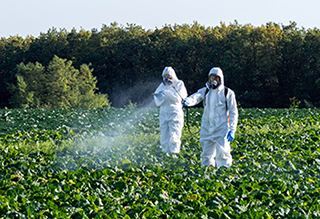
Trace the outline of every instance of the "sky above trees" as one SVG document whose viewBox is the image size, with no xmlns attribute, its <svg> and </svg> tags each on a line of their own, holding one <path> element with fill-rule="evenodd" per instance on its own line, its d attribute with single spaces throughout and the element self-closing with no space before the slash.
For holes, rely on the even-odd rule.
<svg viewBox="0 0 320 219">
<path fill-rule="evenodd" d="M 52 27 L 59 29 L 65 28 L 69 31 L 74 28 L 78 30 L 82 29 L 87 30 L 95 29 L 100 30 L 103 24 L 109 25 L 114 22 L 124 26 L 128 24 L 135 24 L 152 30 L 161 28 L 166 25 L 183 24 L 193 24 L 195 21 L 204 26 L 209 27 L 219 26 L 221 21 L 226 24 L 237 22 L 242 25 L 249 24 L 256 26 L 264 25 L 269 22 L 280 24 L 288 25 L 292 22 L 296 22 L 298 27 L 303 27 L 307 29 L 320 28 L 320 13 L 317 11 L 320 7 L 320 1 L 314 0 L 308 0 L 304 1 L 296 0 L 270 0 L 266 1 L 246 0 L 241 1 L 235 0 L 216 1 L 210 0 L 200 0 L 196 1 L 188 0 L 164 0 L 160 1 L 140 0 L 128 0 L 110 1 L 96 0 L 92 1 L 84 0 L 57 0 L 53 1 L 33 0 L 13 0 L 11 1 L 1 1 L 0 6 L 0 18 L 1 22 L 0 37 L 8 37 L 18 35 L 24 37 L 31 35 L 37 37 L 42 33 L 46 33 Z"/>
</svg>

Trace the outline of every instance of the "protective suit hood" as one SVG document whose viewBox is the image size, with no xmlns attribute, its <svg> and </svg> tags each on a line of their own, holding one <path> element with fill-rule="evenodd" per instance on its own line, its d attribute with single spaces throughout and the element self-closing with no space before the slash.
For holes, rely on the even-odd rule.
<svg viewBox="0 0 320 219">
<path fill-rule="evenodd" d="M 170 75 L 172 77 L 172 81 L 177 82 L 178 80 L 177 76 L 173 68 L 171 67 L 165 67 L 162 73 L 162 77 L 166 74 Z"/>
<path fill-rule="evenodd" d="M 224 78 L 223 71 L 218 67 L 213 67 L 209 72 L 208 76 L 213 75 L 219 76 L 220 78 L 220 84 L 223 85 L 224 85 Z"/>
</svg>

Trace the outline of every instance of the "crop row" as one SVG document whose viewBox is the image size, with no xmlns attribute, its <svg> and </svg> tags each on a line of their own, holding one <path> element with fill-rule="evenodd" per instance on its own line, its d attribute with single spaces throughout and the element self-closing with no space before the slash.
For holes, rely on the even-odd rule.
<svg viewBox="0 0 320 219">
<path fill-rule="evenodd" d="M 318 218 L 320 214 L 320 144 L 319 110 L 293 109 L 239 109 L 240 116 L 236 138 L 232 143 L 233 164 L 231 168 L 209 168 L 201 166 L 199 134 L 191 135 L 186 126 L 183 130 L 181 153 L 168 155 L 162 152 L 159 144 L 158 109 L 111 109 L 92 110 L 2 110 L 0 116 L 1 120 L 0 179 L 0 215 L 4 218 L 115 218 L 209 218 Z M 202 109 L 190 108 L 187 113 L 192 130 L 197 131 L 201 122 Z"/>
</svg>

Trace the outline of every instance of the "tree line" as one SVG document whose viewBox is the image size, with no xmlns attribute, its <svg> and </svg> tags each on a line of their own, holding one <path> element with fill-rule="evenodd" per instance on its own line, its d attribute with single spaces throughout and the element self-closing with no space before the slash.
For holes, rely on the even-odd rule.
<svg viewBox="0 0 320 219">
<path fill-rule="evenodd" d="M 251 24 L 243 25 L 235 23 L 227 25 L 223 23 L 214 27 L 206 27 L 197 23 L 178 25 L 165 25 L 162 29 L 148 30 L 134 24 L 120 26 L 116 23 L 102 26 L 101 30 L 73 30 L 69 32 L 64 29 L 49 29 L 47 33 L 41 33 L 39 37 L 29 36 L 25 38 L 14 36 L 0 39 L 0 107 L 90 107 L 90 100 L 96 101 L 95 106 L 110 104 L 116 107 L 122 107 L 130 103 L 136 103 L 141 106 L 148 100 L 152 99 L 152 93 L 161 81 L 162 70 L 167 66 L 172 66 L 175 70 L 179 79 L 184 81 L 189 94 L 191 94 L 204 86 L 210 68 L 219 66 L 223 70 L 225 78 L 225 85 L 231 88 L 235 91 L 238 103 L 243 107 L 276 108 L 290 107 L 293 103 L 301 102 L 300 107 L 320 107 L 320 29 L 310 29 L 298 28 L 295 21 L 286 26 L 273 23 L 268 23 L 255 28 Z M 61 81 L 74 81 L 65 85 L 56 83 L 58 79 L 52 80 L 59 74 L 48 70 L 54 62 L 59 62 L 66 71 L 60 71 L 60 76 L 69 74 L 68 78 Z M 22 69 L 28 68 L 43 68 L 48 69 L 38 73 L 44 80 L 38 83 L 39 87 L 32 87 L 32 76 Z M 64 98 L 65 102 L 57 97 L 57 93 L 47 91 L 57 90 L 57 86 L 68 86 Z M 79 92 L 86 83 L 90 85 L 86 91 Z M 76 71 L 75 76 L 70 76 L 69 71 Z M 44 79 L 52 77 L 50 81 Z M 72 100 L 72 96 L 78 96 Z"/>
</svg>

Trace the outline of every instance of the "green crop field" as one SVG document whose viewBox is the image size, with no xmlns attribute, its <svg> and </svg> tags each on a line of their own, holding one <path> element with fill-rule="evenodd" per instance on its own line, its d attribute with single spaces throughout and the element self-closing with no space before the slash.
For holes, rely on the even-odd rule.
<svg viewBox="0 0 320 219">
<path fill-rule="evenodd" d="M 239 109 L 239 121 L 235 139 L 232 143 L 233 164 L 231 168 L 209 168 L 201 166 L 199 134 L 191 135 L 185 125 L 183 130 L 181 152 L 169 155 L 161 152 L 159 141 L 160 134 L 157 108 L 130 108 L 112 109 L 82 110 L 56 109 L 11 110 L 7 109 L 0 110 L 0 218 L 230 218 L 320 218 L 320 109 Z M 188 114 L 192 132 L 198 132 L 201 122 L 202 109 L 190 108 Z"/>
</svg>

